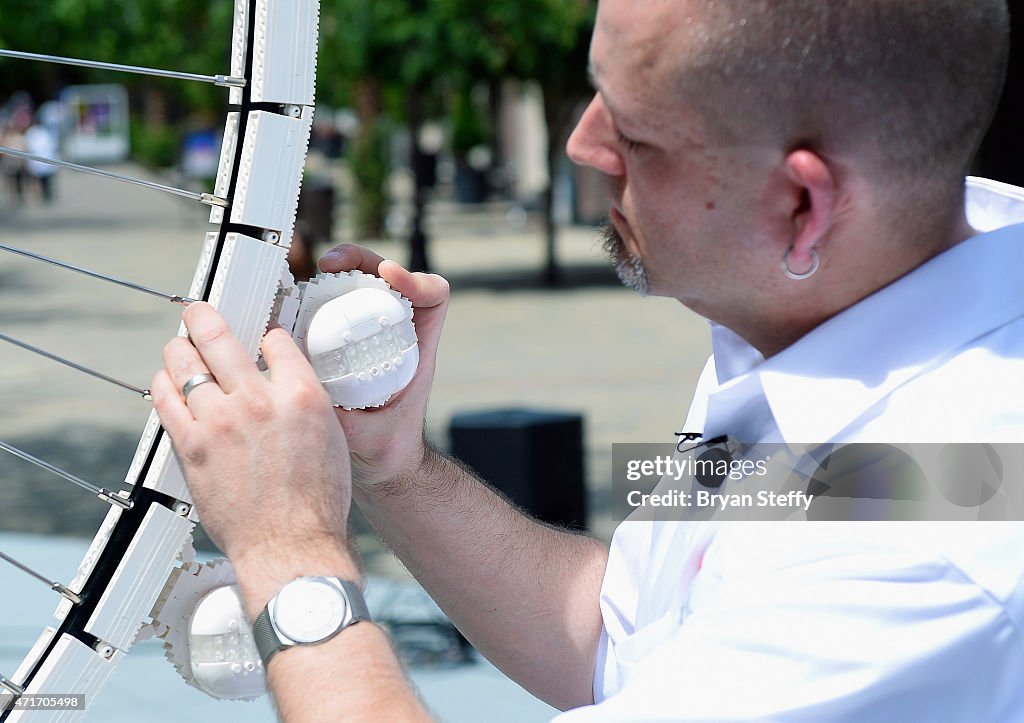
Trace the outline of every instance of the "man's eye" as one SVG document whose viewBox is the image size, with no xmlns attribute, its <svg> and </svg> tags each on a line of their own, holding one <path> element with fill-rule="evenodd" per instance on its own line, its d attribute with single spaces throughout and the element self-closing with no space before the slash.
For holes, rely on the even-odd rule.
<svg viewBox="0 0 1024 723">
<path fill-rule="evenodd" d="M 624 145 L 629 152 L 635 152 L 640 149 L 641 143 L 638 142 L 629 138 L 620 131 L 619 130 L 618 135 L 621 144 Z"/>
</svg>

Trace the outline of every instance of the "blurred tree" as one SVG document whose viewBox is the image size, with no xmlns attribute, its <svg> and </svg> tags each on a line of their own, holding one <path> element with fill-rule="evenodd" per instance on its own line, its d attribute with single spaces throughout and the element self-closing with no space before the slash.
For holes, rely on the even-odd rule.
<svg viewBox="0 0 1024 723">
<path fill-rule="evenodd" d="M 416 173 L 413 228 L 410 237 L 410 267 L 416 270 L 429 269 L 423 219 L 426 189 L 420 172 L 423 167 L 418 139 L 425 112 L 448 66 L 439 39 L 439 19 L 433 9 L 434 0 L 322 0 L 321 46 L 318 87 L 322 98 L 334 106 L 348 102 L 355 108 L 359 121 L 358 135 L 354 142 L 350 162 L 356 185 L 356 232 L 358 236 L 371 238 L 383 236 L 387 203 L 384 184 L 389 163 L 386 115 L 405 119 L 410 128 L 413 168 Z"/>
<path fill-rule="evenodd" d="M 543 91 L 549 130 L 548 156 L 549 186 L 543 197 L 548 255 L 546 276 L 553 281 L 556 277 L 552 182 L 574 109 L 589 91 L 585 76 L 586 52 L 596 4 L 591 0 L 495 0 L 485 3 L 469 0 L 324 0 L 322 7 L 320 70 L 320 93 L 330 104 L 349 100 L 357 110 L 361 126 L 356 148 L 379 136 L 377 127 L 385 113 L 404 118 L 410 128 L 414 170 L 424 166 L 417 136 L 426 111 L 446 96 L 465 99 L 477 83 L 495 84 L 507 76 L 538 81 Z M 366 156 L 352 165 L 359 193 L 359 235 L 377 236 L 383 229 L 383 189 L 374 188 L 381 163 Z M 429 267 L 421 221 L 425 190 L 418 178 L 413 229 L 410 238 L 410 265 L 418 270 Z"/>
<path fill-rule="evenodd" d="M 38 0 L 4 0 L 0 12 L 0 44 L 6 48 L 165 69 L 208 74 L 227 72 L 232 14 L 232 3 L 203 0 L 50 0 L 41 4 Z M 65 66 L 5 60 L 0 90 L 28 89 L 39 101 L 56 96 L 62 86 L 76 83 L 115 82 L 127 85 L 135 102 L 141 104 L 145 123 L 134 125 L 138 129 L 161 134 L 173 132 L 175 144 L 183 130 L 176 122 L 184 107 L 207 123 L 220 116 L 227 99 L 225 90 L 204 84 L 163 80 Z"/>
<path fill-rule="evenodd" d="M 543 94 L 545 119 L 548 129 L 547 158 L 548 183 L 542 195 L 546 249 L 545 280 L 550 284 L 558 283 L 559 275 L 556 257 L 557 228 L 554 215 L 554 186 L 557 170 L 578 106 L 591 92 L 585 71 L 596 6 L 594 0 L 495 0 L 481 4 L 473 0 L 437 0 L 441 24 L 447 36 L 445 44 L 452 55 L 456 82 L 464 87 L 472 83 L 509 77 L 538 82 Z"/>
<path fill-rule="evenodd" d="M 0 47 L 31 52 L 49 52 L 53 51 L 52 39 L 58 37 L 59 27 L 55 20 L 52 5 L 48 3 L 39 4 L 36 0 L 4 0 L 0 5 Z M 16 91 L 26 91 L 38 97 L 47 97 L 56 91 L 60 84 L 61 69 L 57 66 L 47 65 L 5 59 L 0 61 L 0 102 Z"/>
<path fill-rule="evenodd" d="M 103 49 L 105 56 L 129 64 L 203 74 L 229 73 L 233 3 L 204 0 L 120 0 L 124 15 L 126 44 Z M 226 103 L 226 90 L 206 84 L 171 81 L 160 81 L 157 86 L 170 102 L 186 104 L 192 111 L 219 116 Z M 84 0 L 59 0 L 67 4 L 80 5 Z M 110 7 L 109 0 L 87 0 Z M 153 87 L 152 80 L 144 80 L 143 85 Z"/>
<path fill-rule="evenodd" d="M 231 3 L 196 0 L 120 0 L 125 28 L 121 47 L 102 48 L 103 58 L 134 65 L 202 74 L 228 73 L 233 10 Z M 142 122 L 133 124 L 133 146 L 139 159 L 152 165 L 165 165 L 178 157 L 183 139 L 190 126 L 209 127 L 221 122 L 227 101 L 226 90 L 207 84 L 138 77 L 134 77 L 127 81 L 142 113 Z M 59 0 L 66 3 L 79 4 L 83 0 Z M 101 2 L 109 6 L 109 0 L 87 0 L 94 3 Z"/>
<path fill-rule="evenodd" d="M 573 128 L 578 106 L 593 93 L 586 73 L 590 37 L 592 32 L 596 5 L 588 0 L 576 0 L 572 2 L 554 3 L 560 6 L 565 26 L 557 28 L 549 22 L 546 38 L 550 52 L 545 54 L 542 49 L 531 58 L 526 56 L 520 75 L 538 81 L 544 95 L 545 117 L 548 129 L 547 150 L 548 183 L 543 195 L 545 219 L 546 258 L 545 280 L 552 285 L 560 281 L 556 255 L 557 228 L 554 213 L 554 186 L 559 158 L 563 158 L 565 145 Z"/>
<path fill-rule="evenodd" d="M 472 91 L 457 89 L 449 100 L 448 120 L 450 131 L 450 144 L 455 160 L 455 199 L 462 203 L 479 203 L 485 201 L 490 189 L 490 170 L 494 164 L 492 154 L 485 150 L 499 145 L 494 142 L 497 124 L 488 121 L 498 115 L 495 103 L 486 103 L 492 96 L 497 97 L 501 89 L 479 87 Z M 484 153 L 474 158 L 474 153 L 484 149 Z M 485 95 L 476 91 L 487 91 Z"/>
<path fill-rule="evenodd" d="M 537 80 L 543 90 L 549 130 L 548 174 L 552 181 L 573 110 L 587 91 L 583 69 L 595 3 L 589 0 L 394 0 L 323 0 L 321 11 L 320 98 L 332 105 L 352 104 L 360 118 L 360 134 L 353 146 L 352 165 L 358 188 L 357 215 L 361 237 L 383 234 L 389 139 L 387 118 L 404 119 L 410 128 L 413 167 L 418 175 L 426 166 L 418 141 L 421 122 L 449 96 L 468 97 L 475 85 L 485 83 L 493 89 L 503 77 Z M 4 47 L 208 74 L 227 70 L 232 3 L 189 0 L 4 0 L 0 6 L 0 42 Z M 58 66 L 4 60 L 0 88 L 9 92 L 19 87 L 51 95 L 63 85 L 74 82 L 123 82 L 141 99 L 145 122 L 136 127 L 178 128 L 176 113 L 184 106 L 217 115 L 224 104 L 223 90 L 199 84 L 152 80 Z M 410 253 L 413 268 L 428 268 L 427 241 L 422 228 L 425 184 L 418 178 Z M 556 278 L 551 187 L 544 194 L 549 279 Z"/>
</svg>

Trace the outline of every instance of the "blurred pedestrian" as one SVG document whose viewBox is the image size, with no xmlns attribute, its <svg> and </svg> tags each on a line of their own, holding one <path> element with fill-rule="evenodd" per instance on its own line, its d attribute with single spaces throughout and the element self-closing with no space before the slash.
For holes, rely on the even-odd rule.
<svg viewBox="0 0 1024 723">
<path fill-rule="evenodd" d="M 7 124 L 0 131 L 0 146 L 17 151 L 27 152 L 26 131 L 31 126 L 32 118 L 30 107 L 23 105 L 19 105 L 11 111 Z M 8 192 L 15 205 L 20 205 L 24 199 L 24 189 L 27 170 L 25 161 L 10 155 L 1 155 L 0 160 L 0 172 L 4 177 Z"/>
<path fill-rule="evenodd" d="M 55 159 L 59 158 L 59 142 L 55 131 L 37 119 L 25 132 L 25 146 L 28 153 L 44 158 Z M 57 166 L 41 161 L 28 161 L 26 165 L 27 171 L 39 189 L 40 195 L 44 203 L 51 203 L 54 197 L 53 186 L 53 178 L 57 170 Z"/>
</svg>

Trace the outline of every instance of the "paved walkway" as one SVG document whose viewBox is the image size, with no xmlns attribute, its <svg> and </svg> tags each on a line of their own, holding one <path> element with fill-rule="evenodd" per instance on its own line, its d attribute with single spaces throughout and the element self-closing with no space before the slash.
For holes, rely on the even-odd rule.
<svg viewBox="0 0 1024 723">
<path fill-rule="evenodd" d="M 585 416 L 587 476 L 593 510 L 592 529 L 607 537 L 613 528 L 607 513 L 611 443 L 671 440 L 687 408 L 690 392 L 709 351 L 706 324 L 672 300 L 640 298 L 619 286 L 605 266 L 591 229 L 565 228 L 559 250 L 569 283 L 559 290 L 542 289 L 537 284 L 544 246 L 535 218 L 513 228 L 502 204 L 471 212 L 442 202 L 431 212 L 431 252 L 436 270 L 452 280 L 453 295 L 428 422 L 429 435 L 444 446 L 449 417 L 457 411 L 513 406 L 579 411 Z M 172 292 L 185 293 L 206 225 L 204 208 L 183 200 L 63 172 L 58 177 L 58 200 L 51 208 L 34 203 L 12 210 L 0 202 L 0 241 Z M 142 387 L 159 366 L 161 345 L 176 332 L 179 308 L 159 300 L 0 253 L 0 330 Z M 0 343 L 0 439 L 17 443 L 106 485 L 123 476 L 150 405 L 129 393 Z M 92 517 L 102 512 L 90 498 L 55 506 L 40 503 L 68 490 L 20 462 L 0 460 L 0 530 L 65 532 L 92 527 Z M 366 534 L 362 542 L 372 570 L 399 572 Z M 371 244 L 380 254 L 404 260 L 403 244 L 387 241 Z"/>
</svg>

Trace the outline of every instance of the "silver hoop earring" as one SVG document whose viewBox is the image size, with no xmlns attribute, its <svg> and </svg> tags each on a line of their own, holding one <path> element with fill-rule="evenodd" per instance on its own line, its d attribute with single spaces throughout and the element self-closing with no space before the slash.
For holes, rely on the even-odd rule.
<svg viewBox="0 0 1024 723">
<path fill-rule="evenodd" d="M 811 251 L 812 261 L 812 265 L 810 269 L 803 273 L 797 273 L 792 271 L 789 266 L 788 261 L 790 254 L 793 250 L 792 245 L 786 252 L 781 263 L 781 267 L 786 276 L 793 280 L 802 280 L 812 277 L 817 271 L 820 264 L 820 259 L 817 253 L 813 248 Z"/>
</svg>

